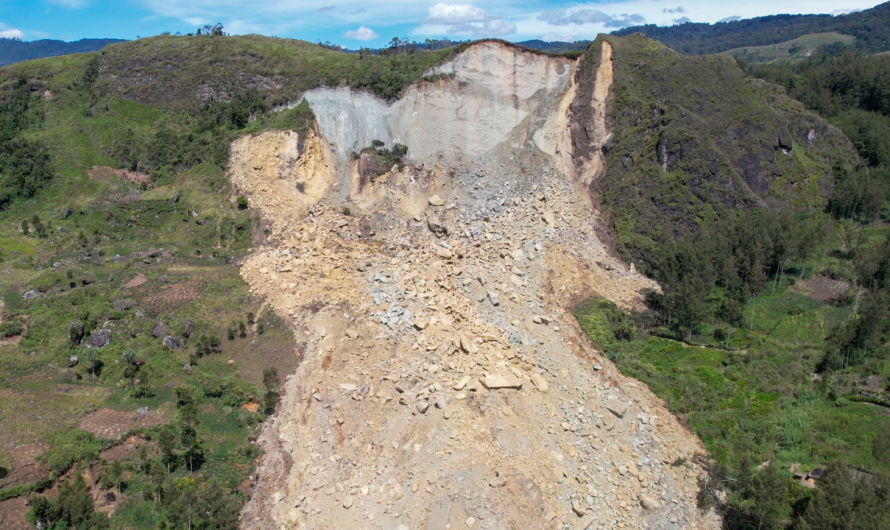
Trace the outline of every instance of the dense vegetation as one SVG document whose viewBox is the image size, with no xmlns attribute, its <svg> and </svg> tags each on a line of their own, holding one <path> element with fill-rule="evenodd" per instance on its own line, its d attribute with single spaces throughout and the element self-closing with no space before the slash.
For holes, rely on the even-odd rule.
<svg viewBox="0 0 890 530">
<path fill-rule="evenodd" d="M 702 506 L 715 505 L 711 491 L 724 488 L 728 494 L 723 509 L 726 529 L 809 528 L 882 528 L 890 524 L 887 483 L 890 472 L 890 399 L 890 350 L 887 345 L 890 328 L 890 231 L 881 221 L 886 216 L 887 176 L 883 147 L 886 114 L 886 68 L 884 60 L 851 52 L 814 57 L 797 65 L 754 67 L 750 73 L 787 86 L 787 92 L 849 134 L 859 157 L 841 140 L 822 146 L 806 137 L 831 134 L 829 127 L 804 124 L 800 110 L 789 122 L 788 141 L 779 130 L 776 151 L 789 150 L 799 174 L 797 183 L 822 181 L 821 190 L 803 201 L 792 193 L 771 193 L 795 167 L 782 168 L 759 194 L 762 201 L 708 201 L 716 186 L 697 194 L 696 165 L 713 159 L 710 168 L 719 168 L 720 160 L 706 151 L 679 150 L 675 165 L 657 151 L 659 130 L 692 113 L 702 115 L 701 129 L 725 116 L 720 105 L 733 101 L 733 92 L 715 93 L 713 86 L 731 78 L 731 86 L 764 89 L 745 109 L 757 140 L 757 128 L 771 122 L 759 107 L 767 100 L 777 116 L 794 108 L 780 94 L 728 67 L 713 77 L 710 90 L 694 82 L 697 91 L 687 96 L 670 81 L 673 76 L 696 76 L 677 55 L 670 71 L 662 69 L 657 49 L 628 57 L 627 41 L 614 41 L 616 85 L 613 111 L 616 137 L 608 156 L 611 164 L 599 187 L 612 218 L 621 250 L 661 283 L 662 291 L 648 293 L 645 311 L 629 316 L 607 301 L 595 300 L 578 307 L 577 318 L 592 340 L 627 374 L 646 382 L 701 438 L 710 452 L 711 479 L 702 489 Z M 636 228 L 658 219 L 675 220 L 686 211 L 707 211 L 679 229 L 650 232 Z M 811 296 L 804 280 L 818 277 L 848 282 L 828 299 Z M 815 491 L 795 483 L 790 474 L 826 466 L 828 472 Z M 632 134 L 652 151 L 636 155 L 621 138 Z M 718 137 L 709 147 L 712 153 L 721 151 Z M 633 74 L 621 71 L 623 62 L 637 69 Z M 651 76 L 661 81 L 653 88 L 645 82 Z M 645 216 L 642 221 L 628 220 L 633 212 Z M 616 189 L 631 195 L 624 203 Z M 648 178 L 635 180 L 637 171 Z"/>
<path fill-rule="evenodd" d="M 0 500 L 33 495 L 29 519 L 45 528 L 234 528 L 258 451 L 251 442 L 278 399 L 278 370 L 290 373 L 297 361 L 288 329 L 252 297 L 233 263 L 264 235 L 260 216 L 238 202 L 224 174 L 229 142 L 238 135 L 271 128 L 305 131 L 314 126 L 314 116 L 306 103 L 272 113 L 269 92 L 246 81 L 231 86 L 228 98 L 200 100 L 196 93 L 153 106 L 122 98 L 115 84 L 100 76 L 101 56 L 82 54 L 17 64 L 0 71 L 0 266 L 3 270 L 0 361 L 4 389 L 0 407 L 12 412 L 0 419 L 0 445 L 5 448 L 40 442 L 48 448 L 36 458 L 45 475 L 17 477 L 7 452 L 0 456 L 1 473 L 14 482 L 0 486 Z M 122 455 L 119 440 L 103 438 L 81 419 L 98 416 L 114 428 L 118 413 L 130 418 L 140 409 L 156 420 L 148 427 L 123 432 L 123 440 L 134 434 L 138 449 Z M 112 519 L 93 511 L 90 496 L 99 492 L 117 505 Z M 235 37 L 180 37 L 191 44 L 238 42 Z M 102 348 L 85 348 L 87 341 L 107 331 L 111 341 Z M 84 470 L 98 471 L 98 486 L 78 480 Z M 59 496 L 48 502 L 39 493 L 59 482 Z"/>
<path fill-rule="evenodd" d="M 809 34 L 833 32 L 856 37 L 856 48 L 871 53 L 890 51 L 890 3 L 884 3 L 870 9 L 838 16 L 826 15 L 778 15 L 711 24 L 703 23 L 690 23 L 661 27 L 654 25 L 635 26 L 622 29 L 612 33 L 619 36 L 641 33 L 666 45 L 680 53 L 689 54 L 703 54 L 718 53 L 735 48 L 776 44 Z"/>
<path fill-rule="evenodd" d="M 719 56 L 682 56 L 657 43 L 638 35 L 608 40 L 613 46 L 614 102 L 609 111 L 613 134 L 607 146 L 607 171 L 597 183 L 603 209 L 610 215 L 619 251 L 645 272 L 658 258 L 662 242 L 694 233 L 701 227 L 731 216 L 733 212 L 755 208 L 765 204 L 805 215 L 823 209 L 828 194 L 841 175 L 855 174 L 860 163 L 853 148 L 838 130 L 785 95 L 779 87 L 746 77 L 731 58 Z M 597 53 L 588 53 L 581 72 L 593 71 Z M 591 46 L 598 48 L 601 38 Z"/>
<path fill-rule="evenodd" d="M 35 41 L 25 42 L 18 39 L 0 39 L 0 66 L 5 66 L 13 63 L 47 57 L 54 57 L 74 53 L 95 52 L 110 44 L 123 41 L 119 39 L 82 39 L 78 41 L 67 42 L 56 40 L 44 39 Z"/>
</svg>

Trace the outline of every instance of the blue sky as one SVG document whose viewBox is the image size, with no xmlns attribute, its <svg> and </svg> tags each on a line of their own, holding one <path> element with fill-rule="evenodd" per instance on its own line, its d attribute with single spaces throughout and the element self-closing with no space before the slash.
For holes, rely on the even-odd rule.
<svg viewBox="0 0 890 530">
<path fill-rule="evenodd" d="M 103 37 L 129 39 L 154 35 L 164 31 L 187 33 L 202 25 L 221 22 L 231 34 L 257 33 L 313 41 L 329 41 L 353 49 L 362 46 L 380 47 L 396 36 L 419 41 L 446 37 L 453 40 L 486 37 L 498 37 L 515 41 L 532 39 L 567 40 L 593 39 L 596 34 L 642 23 L 667 25 L 686 22 L 715 22 L 733 17 L 747 18 L 780 13 L 840 13 L 872 7 L 880 2 L 873 0 L 747 0 L 743 2 L 720 2 L 712 0 L 636 0 L 569 3 L 546 0 L 497 0 L 463 3 L 386 0 L 338 2 L 331 0 L 0 0 L 0 36 L 34 40 L 44 38 L 67 40 Z"/>
</svg>

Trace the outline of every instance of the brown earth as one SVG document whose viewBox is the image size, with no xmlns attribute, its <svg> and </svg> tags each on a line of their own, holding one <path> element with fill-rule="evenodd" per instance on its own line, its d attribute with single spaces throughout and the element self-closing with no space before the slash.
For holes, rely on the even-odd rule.
<svg viewBox="0 0 890 530">
<path fill-rule="evenodd" d="M 799 284 L 795 289 L 813 299 L 826 303 L 841 299 L 851 286 L 848 282 L 841 280 L 834 279 L 824 276 L 816 276 Z"/>
<path fill-rule="evenodd" d="M 36 458 L 47 450 L 48 446 L 43 443 L 33 443 L 18 446 L 9 450 L 12 457 L 13 466 L 12 471 L 0 481 L 0 486 L 4 487 L 9 486 L 34 483 L 47 475 L 47 471 L 37 463 Z"/>
<path fill-rule="evenodd" d="M 130 429 L 151 427 L 165 423 L 168 420 L 156 411 L 151 411 L 146 414 L 139 414 L 135 412 L 125 412 L 108 409 L 103 409 L 87 415 L 80 421 L 79 428 L 84 431 L 91 432 L 99 438 L 115 440 Z"/>
</svg>

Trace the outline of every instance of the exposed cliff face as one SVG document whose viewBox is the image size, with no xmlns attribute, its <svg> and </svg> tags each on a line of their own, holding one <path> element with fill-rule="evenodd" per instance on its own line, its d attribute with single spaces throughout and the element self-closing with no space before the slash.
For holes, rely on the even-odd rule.
<svg viewBox="0 0 890 530">
<path fill-rule="evenodd" d="M 476 157 L 492 151 L 521 146 L 549 116 L 554 99 L 563 95 L 571 80 L 575 63 L 565 58 L 532 54 L 494 42 L 485 42 L 470 48 L 453 60 L 427 73 L 435 79 L 411 86 L 402 98 L 390 106 L 366 94 L 357 94 L 347 89 L 324 89 L 309 91 L 305 95 L 317 117 L 322 132 L 334 146 L 338 157 L 344 159 L 350 154 L 370 145 L 375 138 L 388 144 L 399 143 L 409 146 L 409 158 L 422 163 L 437 160 L 453 161 L 462 157 Z"/>
<path fill-rule="evenodd" d="M 578 162 L 571 134 L 577 118 L 571 103 L 586 93 L 591 144 L 599 149 L 608 132 L 603 105 L 608 86 L 589 92 L 577 85 L 573 61 L 520 51 L 508 45 L 488 42 L 473 46 L 432 73 L 454 74 L 416 85 L 392 105 L 340 89 L 307 92 L 323 138 L 309 139 L 299 154 L 292 133 L 274 133 L 243 139 L 232 148 L 231 177 L 272 222 L 272 238 L 243 264 L 242 275 L 292 327 L 304 360 L 287 381 L 279 409 L 264 427 L 260 442 L 265 452 L 258 471 L 255 494 L 242 515 L 245 528 L 598 528 L 618 521 L 630 528 L 708 528 L 716 522 L 694 506 L 700 470 L 690 460 L 704 448 L 646 387 L 621 375 L 589 345 L 571 314 L 573 304 L 592 295 L 605 296 L 628 308 L 640 304 L 640 290 L 658 287 L 610 254 L 597 236 L 598 214 L 591 206 L 585 187 L 598 172 L 593 158 Z M 376 139 L 407 144 L 412 165 L 371 178 L 347 155 Z M 291 190 L 297 181 L 314 182 L 311 194 Z M 686 466 L 671 466 L 679 458 L 689 459 Z M 610 83 L 606 70 L 595 82 Z"/>
</svg>

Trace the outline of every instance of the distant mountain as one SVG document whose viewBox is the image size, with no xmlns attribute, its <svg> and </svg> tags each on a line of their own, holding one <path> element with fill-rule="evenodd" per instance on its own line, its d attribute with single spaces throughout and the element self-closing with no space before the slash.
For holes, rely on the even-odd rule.
<svg viewBox="0 0 890 530">
<path fill-rule="evenodd" d="M 548 42 L 540 40 L 530 40 L 515 43 L 517 44 L 530 49 L 535 49 L 552 53 L 560 53 L 568 51 L 583 51 L 587 49 L 591 41 L 586 40 L 571 42 L 562 42 L 560 41 Z"/>
<path fill-rule="evenodd" d="M 85 39 L 69 42 L 47 39 L 27 42 L 16 39 L 0 39 L 0 67 L 13 63 L 40 58 L 58 56 L 67 54 L 97 51 L 112 43 L 124 42 L 120 39 Z"/>
<path fill-rule="evenodd" d="M 641 33 L 664 44 L 678 52 L 686 54 L 701 54 L 718 53 L 737 48 L 778 44 L 809 34 L 833 32 L 856 37 L 855 47 L 869 53 L 876 53 L 890 50 L 890 1 L 870 9 L 844 15 L 778 15 L 711 24 L 703 23 L 689 23 L 667 27 L 648 25 L 625 28 L 612 33 L 619 36 Z"/>
</svg>

